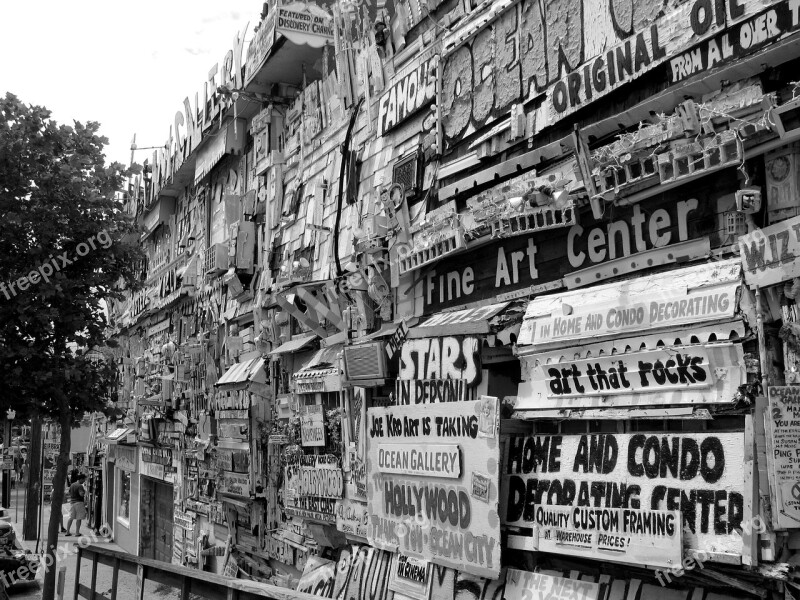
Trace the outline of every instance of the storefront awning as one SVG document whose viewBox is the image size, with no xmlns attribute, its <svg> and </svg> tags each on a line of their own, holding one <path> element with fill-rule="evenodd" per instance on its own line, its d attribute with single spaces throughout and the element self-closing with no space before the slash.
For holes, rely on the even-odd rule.
<svg viewBox="0 0 800 600">
<path fill-rule="evenodd" d="M 422 338 L 452 335 L 481 334 L 491 333 L 489 320 L 498 314 L 508 306 L 510 302 L 502 302 L 481 307 L 437 314 L 431 317 L 424 322 L 412 328 L 409 332 L 408 338 Z"/>
<path fill-rule="evenodd" d="M 104 442 L 110 444 L 114 444 L 125 443 L 127 439 L 128 434 L 133 430 L 127 427 L 121 427 L 123 428 L 118 428 L 106 434 L 102 440 Z"/>
<path fill-rule="evenodd" d="M 293 375 L 299 393 L 308 393 L 337 391 L 341 389 L 341 372 L 339 364 L 344 344 L 335 344 L 318 350 L 304 366 Z"/>
<path fill-rule="evenodd" d="M 518 354 L 524 355 L 578 344 L 582 345 L 642 333 L 650 334 L 679 327 L 691 326 L 698 331 L 707 329 L 715 324 L 733 321 L 737 307 L 738 290 L 742 284 L 742 271 L 739 259 L 734 259 L 675 270 L 604 285 L 536 298 L 528 305 L 518 339 Z M 729 328 L 720 328 L 715 333 L 717 338 L 728 338 Z"/>
<path fill-rule="evenodd" d="M 296 352 L 307 347 L 319 337 L 315 334 L 307 334 L 296 336 L 292 339 L 282 344 L 270 352 L 270 356 L 276 356 L 282 354 Z"/>
<path fill-rule="evenodd" d="M 263 383 L 266 379 L 264 371 L 264 359 L 259 357 L 248 361 L 232 365 L 225 373 L 215 384 L 217 386 L 232 384 L 250 383 L 255 381 Z"/>
</svg>

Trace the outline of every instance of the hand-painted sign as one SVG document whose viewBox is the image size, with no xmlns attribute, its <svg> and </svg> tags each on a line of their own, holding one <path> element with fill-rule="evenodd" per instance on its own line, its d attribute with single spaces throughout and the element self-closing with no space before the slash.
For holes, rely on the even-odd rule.
<svg viewBox="0 0 800 600">
<path fill-rule="evenodd" d="M 435 67 L 438 62 L 438 56 L 433 56 L 423 60 L 418 61 L 414 68 L 392 79 L 393 83 L 389 87 L 381 96 L 379 104 L 379 134 L 384 135 L 389 131 L 432 101 L 435 95 L 436 86 Z"/>
<path fill-rule="evenodd" d="M 303 2 L 295 2 L 285 5 L 277 5 L 277 32 L 283 35 L 295 44 L 304 45 L 320 48 L 327 43 L 333 44 L 333 21 L 331 16 L 322 8 L 314 4 L 307 4 Z"/>
<path fill-rule="evenodd" d="M 643 564 L 652 567 L 671 568 L 681 562 L 683 555 L 681 535 L 681 513 L 677 510 L 669 511 L 579 507 L 572 508 L 536 506 L 533 512 L 533 533 L 532 537 L 516 536 L 508 542 L 511 547 L 548 552 L 605 561 Z"/>
<path fill-rule="evenodd" d="M 404 444 L 379 444 L 377 453 L 378 459 L 377 470 L 382 473 L 393 473 L 410 475 L 439 477 L 459 479 L 461 475 L 461 464 L 459 446 L 436 444 L 415 447 L 410 447 Z"/>
<path fill-rule="evenodd" d="M 735 285 L 724 288 L 699 289 L 660 295 L 650 293 L 650 301 L 644 297 L 634 298 L 629 301 L 618 301 L 611 303 L 598 303 L 571 314 L 538 319 L 533 322 L 530 340 L 532 346 L 574 340 L 581 340 L 637 331 L 643 331 L 686 324 L 696 324 L 733 316 L 736 306 Z"/>
<path fill-rule="evenodd" d="M 689 249 L 681 249 L 677 244 L 703 242 L 713 248 L 721 245 L 722 241 L 718 233 L 708 231 L 704 224 L 719 217 L 730 205 L 730 195 L 736 188 L 729 184 L 716 182 L 716 187 L 693 187 L 694 196 L 689 198 L 666 194 L 663 199 L 651 201 L 645 211 L 642 206 L 618 207 L 611 218 L 594 219 L 588 211 L 580 215 L 580 223 L 564 229 L 547 230 L 500 240 L 486 245 L 477 250 L 439 261 L 432 270 L 414 283 L 417 289 L 400 286 L 401 292 L 422 296 L 424 314 L 435 314 L 443 309 L 481 300 L 508 298 L 505 293 L 562 280 L 570 287 L 579 287 L 587 283 L 597 283 L 619 274 L 676 262 Z"/>
<path fill-rule="evenodd" d="M 300 417 L 301 439 L 302 446 L 317 447 L 324 447 L 326 443 L 324 415 L 322 405 L 309 405 L 303 407 L 303 411 Z"/>
<path fill-rule="evenodd" d="M 484 401 L 478 400 L 444 405 L 436 404 L 368 409 L 368 507 L 370 518 L 368 539 L 372 545 L 471 573 L 496 578 L 500 569 L 500 535 L 497 508 L 497 468 L 499 453 L 498 438 L 479 435 L 479 423 Z M 385 441 L 419 450 L 437 446 L 457 446 L 460 452 L 460 477 L 427 476 L 421 477 L 382 472 L 379 455 Z M 471 478 L 476 471 L 491 477 L 488 501 L 473 498 Z M 493 418 L 497 423 L 499 403 L 493 398 Z"/>
<path fill-rule="evenodd" d="M 398 552 L 393 556 L 388 586 L 389 590 L 408 598 L 415 600 L 427 600 L 430 584 L 430 563 L 424 560 Z"/>
<path fill-rule="evenodd" d="M 576 579 L 571 579 L 539 573 L 508 568 L 504 596 L 505 600 L 531 600 L 535 598 L 542 600 L 598 600 L 601 585 L 593 582 Z"/>
<path fill-rule="evenodd" d="M 338 457 L 329 455 L 303 456 L 299 460 L 286 466 L 284 480 L 284 510 L 287 515 L 329 523 L 335 522 L 335 500 L 343 498 L 344 487 L 343 474 Z"/>
<path fill-rule="evenodd" d="M 684 0 L 664 10 L 662 5 L 648 0 L 633 0 L 622 9 L 613 1 L 590 2 L 582 0 L 543 4 L 530 0 L 525 0 L 515 4 L 447 57 L 444 63 L 440 106 L 445 136 L 448 142 L 454 143 L 509 111 L 511 105 L 544 94 L 546 98 L 536 116 L 534 133 L 551 125 L 658 66 L 671 57 L 721 30 L 725 23 L 724 3 L 701 0 Z"/>
<path fill-rule="evenodd" d="M 772 508 L 773 522 L 776 529 L 796 529 L 800 524 L 800 452 L 797 447 L 800 437 L 800 387 L 792 386 L 768 387 L 769 414 L 767 418 L 767 434 L 771 442 L 771 451 L 768 455 L 769 479 L 776 505 Z"/>
<path fill-rule="evenodd" d="M 693 48 L 670 59 L 669 81 L 672 85 L 698 73 L 736 61 L 759 50 L 768 44 L 778 40 L 779 38 L 800 28 L 800 14 L 797 3 L 793 0 L 783 0 L 758 14 L 747 19 L 722 32 Z M 744 12 L 744 6 L 737 2 L 731 4 L 731 11 Z"/>
<path fill-rule="evenodd" d="M 246 497 L 250 497 L 251 487 L 251 483 L 249 474 L 227 472 L 223 472 L 221 477 L 217 480 L 217 492 L 222 493 Z"/>
<path fill-rule="evenodd" d="M 740 256 L 743 264 L 745 281 L 751 289 L 769 286 L 800 276 L 800 215 L 739 237 Z"/>
<path fill-rule="evenodd" d="M 347 497 L 356 500 L 366 501 L 367 474 L 366 465 L 366 389 L 361 387 L 354 387 L 350 396 L 349 427 L 347 431 L 348 439 L 348 462 L 349 470 L 347 486 Z"/>
<path fill-rule="evenodd" d="M 456 337 L 455 336 L 406 340 L 402 346 L 398 378 L 396 384 L 396 403 L 403 405 L 461 401 L 469 399 L 472 391 L 479 382 L 481 373 L 480 362 L 480 340 L 475 337 Z"/>
<path fill-rule="evenodd" d="M 369 514 L 366 504 L 355 500 L 342 499 L 336 501 L 335 509 L 336 513 L 336 529 L 347 535 L 366 540 L 368 533 Z"/>
<path fill-rule="evenodd" d="M 662 405 L 704 403 L 731 403 L 737 389 L 745 380 L 741 344 L 720 345 L 671 347 L 621 354 L 535 365 L 535 357 L 523 357 L 523 381 L 518 388 L 517 410 L 585 408 L 600 406 Z M 565 356 L 575 355 L 569 349 L 561 353 Z"/>
<path fill-rule="evenodd" d="M 505 451 L 501 507 L 505 525 L 532 527 L 537 521 L 538 510 L 549 511 L 555 507 L 586 509 L 578 518 L 612 518 L 610 514 L 599 516 L 598 509 L 632 509 L 636 511 L 680 511 L 683 518 L 683 530 L 687 546 L 692 549 L 718 553 L 741 554 L 742 539 L 738 532 L 745 515 L 741 469 L 744 449 L 742 432 L 686 434 L 648 433 L 625 434 L 544 435 L 510 438 Z M 663 517 L 633 513 L 618 518 L 647 521 L 650 528 Z M 590 529 L 611 535 L 618 535 L 602 530 L 602 523 Z M 564 517 L 556 516 L 551 524 L 563 524 Z M 665 549 L 671 546 L 659 532 Z M 640 562 L 630 556 L 621 562 Z M 567 519 L 572 521 L 575 513 L 568 512 Z M 641 534 L 652 535 L 646 529 Z"/>
<path fill-rule="evenodd" d="M 306 593 L 323 598 L 331 598 L 333 593 L 334 584 L 336 575 L 336 562 L 316 556 L 309 556 L 301 576 L 297 587 L 297 591 Z"/>
</svg>

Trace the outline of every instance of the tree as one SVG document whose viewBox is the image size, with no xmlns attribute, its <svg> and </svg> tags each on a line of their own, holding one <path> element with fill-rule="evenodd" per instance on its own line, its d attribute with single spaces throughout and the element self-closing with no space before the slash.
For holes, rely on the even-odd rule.
<svg viewBox="0 0 800 600">
<path fill-rule="evenodd" d="M 70 451 L 70 430 L 88 412 L 113 410 L 109 401 L 116 368 L 112 361 L 94 361 L 87 351 L 107 345 L 105 301 L 122 298 L 121 290 L 138 285 L 136 274 L 143 258 L 135 242 L 135 222 L 124 213 L 118 195 L 127 174 L 120 163 L 105 164 L 103 149 L 108 139 L 98 135 L 99 123 L 58 125 L 44 107 L 25 105 L 11 93 L 0 100 L 0 307 L 0 398 L 0 410 L 10 405 L 20 414 L 48 418 L 60 424 L 62 435 L 54 480 L 46 548 L 43 600 L 52 600 L 55 589 L 54 559 Z"/>
</svg>

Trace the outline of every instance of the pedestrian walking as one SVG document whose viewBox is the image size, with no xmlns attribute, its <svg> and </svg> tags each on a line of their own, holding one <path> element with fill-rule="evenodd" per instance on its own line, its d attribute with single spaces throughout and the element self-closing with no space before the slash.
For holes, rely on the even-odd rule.
<svg viewBox="0 0 800 600">
<path fill-rule="evenodd" d="M 85 495 L 85 489 L 83 485 L 87 475 L 81 473 L 77 477 L 76 481 L 69 487 L 70 510 L 65 535 L 68 536 L 73 535 L 70 531 L 73 521 L 76 521 L 75 536 L 79 535 L 82 520 L 86 518 Z"/>
</svg>

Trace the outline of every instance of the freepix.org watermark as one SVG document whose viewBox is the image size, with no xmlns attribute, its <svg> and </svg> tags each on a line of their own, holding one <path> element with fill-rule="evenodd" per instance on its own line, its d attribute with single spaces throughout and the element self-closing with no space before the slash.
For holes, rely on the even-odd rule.
<svg viewBox="0 0 800 600">
<path fill-rule="evenodd" d="M 84 241 L 78 244 L 75 250 L 75 256 L 69 257 L 70 252 L 66 251 L 59 255 L 49 257 L 48 261 L 42 264 L 35 270 L 11 282 L 0 282 L 0 292 L 8 300 L 42 281 L 49 282 L 51 277 L 65 267 L 70 265 L 99 247 L 107 250 L 113 243 L 109 234 L 104 230 Z"/>
</svg>

